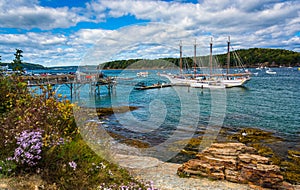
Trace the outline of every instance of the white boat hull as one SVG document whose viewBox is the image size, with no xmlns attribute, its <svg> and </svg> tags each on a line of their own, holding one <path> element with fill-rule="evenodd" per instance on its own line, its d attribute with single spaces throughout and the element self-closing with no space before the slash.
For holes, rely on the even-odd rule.
<svg viewBox="0 0 300 190">
<path fill-rule="evenodd" d="M 195 83 L 190 83 L 190 87 L 197 88 L 202 88 L 217 89 L 225 89 L 226 86 L 220 82 L 193 82 Z"/>
<path fill-rule="evenodd" d="M 161 74 L 159 75 L 165 77 L 172 83 L 170 84 L 177 85 L 184 85 L 188 86 L 192 83 L 197 82 L 195 81 L 197 80 L 193 79 L 180 78 L 178 77 L 173 75 L 167 74 Z"/>
<path fill-rule="evenodd" d="M 201 81 L 194 79 L 179 78 L 175 76 L 168 74 L 160 74 L 160 76 L 164 76 L 164 77 L 168 78 L 173 85 L 182 85 L 189 86 L 197 88 L 207 88 L 211 86 L 212 86 L 211 88 L 219 86 L 221 86 L 222 87 L 219 88 L 223 88 L 222 85 L 223 86 L 227 88 L 243 86 L 246 82 L 250 80 L 250 77 L 245 77 L 232 79 L 228 79 L 210 80 L 205 80 Z M 221 84 L 219 85 L 210 85 L 216 83 L 216 81 L 220 81 Z"/>
<path fill-rule="evenodd" d="M 242 86 L 251 79 L 248 77 L 247 78 L 235 79 L 231 80 L 225 79 L 222 80 L 222 83 L 228 88 L 234 87 L 238 87 Z"/>
<path fill-rule="evenodd" d="M 265 72 L 268 74 L 272 74 L 273 75 L 278 74 L 274 71 L 268 70 Z"/>
</svg>

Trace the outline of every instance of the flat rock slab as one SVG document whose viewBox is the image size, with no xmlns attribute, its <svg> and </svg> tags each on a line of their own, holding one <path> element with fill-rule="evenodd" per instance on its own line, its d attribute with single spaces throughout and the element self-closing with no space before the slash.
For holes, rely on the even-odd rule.
<svg viewBox="0 0 300 190">
<path fill-rule="evenodd" d="M 123 155 L 119 157 L 122 158 L 127 159 L 126 163 L 130 165 L 127 166 L 137 166 L 136 161 L 141 167 L 140 168 L 128 167 L 124 167 L 134 176 L 139 179 L 146 181 L 153 181 L 154 187 L 162 190 L 208 190 L 206 189 L 213 190 L 249 190 L 251 189 L 248 185 L 244 184 L 239 184 L 226 181 L 222 180 L 211 180 L 207 178 L 180 178 L 177 174 L 177 169 L 182 165 L 180 164 L 168 163 L 159 161 L 155 158 L 150 157 L 126 156 Z M 157 165 L 149 167 L 148 163 L 157 163 Z"/>
</svg>

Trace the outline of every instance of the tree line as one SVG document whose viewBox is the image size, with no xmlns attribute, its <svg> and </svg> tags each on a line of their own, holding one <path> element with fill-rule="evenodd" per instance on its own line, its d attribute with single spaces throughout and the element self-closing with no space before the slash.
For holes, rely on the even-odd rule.
<svg viewBox="0 0 300 190">
<path fill-rule="evenodd" d="M 244 49 L 233 51 L 238 54 L 246 67 L 256 67 L 262 65 L 277 67 L 282 66 L 287 66 L 285 67 L 292 66 L 300 66 L 300 53 L 288 50 L 281 49 L 259 48 L 251 48 L 249 49 Z M 223 66 L 227 64 L 227 54 L 219 54 L 218 57 L 219 63 Z M 231 65 L 233 65 L 234 60 L 231 60 Z"/>
<path fill-rule="evenodd" d="M 276 67 L 283 66 L 300 66 L 300 53 L 288 50 L 280 49 L 258 48 L 252 48 L 248 49 L 235 50 L 230 54 L 238 54 L 245 67 L 256 67 L 261 65 L 268 66 Z M 179 58 L 159 58 L 161 59 L 151 60 L 134 59 L 124 60 L 117 60 L 104 63 L 98 66 L 102 69 L 123 69 L 127 68 L 146 69 L 153 68 L 158 69 L 169 68 L 173 66 L 179 66 Z M 225 68 L 227 64 L 227 53 L 222 54 L 214 55 L 217 59 L 220 66 Z M 183 65 L 186 67 L 192 67 L 194 64 L 193 57 L 184 57 Z M 230 61 L 230 65 L 233 66 L 235 65 L 235 60 L 231 58 Z M 201 56 L 196 58 L 198 59 L 208 60 L 206 56 Z"/>
</svg>

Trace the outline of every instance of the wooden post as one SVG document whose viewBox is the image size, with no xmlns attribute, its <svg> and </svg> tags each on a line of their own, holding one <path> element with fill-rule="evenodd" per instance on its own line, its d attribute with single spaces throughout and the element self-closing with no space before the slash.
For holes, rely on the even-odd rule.
<svg viewBox="0 0 300 190">
<path fill-rule="evenodd" d="M 70 91 L 71 95 L 70 93 L 71 97 L 71 101 L 73 97 L 73 83 L 70 83 Z"/>
</svg>

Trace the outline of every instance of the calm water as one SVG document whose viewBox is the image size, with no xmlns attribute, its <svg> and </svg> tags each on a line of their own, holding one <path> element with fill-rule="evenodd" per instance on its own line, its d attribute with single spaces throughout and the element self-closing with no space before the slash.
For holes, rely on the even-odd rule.
<svg viewBox="0 0 300 190">
<path fill-rule="evenodd" d="M 134 90 L 134 86 L 142 82 L 146 84 L 152 84 L 158 82 L 169 82 L 164 78 L 156 75 L 157 71 L 149 71 L 149 76 L 144 78 L 139 78 L 135 76 L 138 71 L 104 71 L 107 75 L 120 77 L 116 87 L 111 95 L 108 95 L 106 87 L 102 87 L 100 96 L 93 96 L 89 95 L 89 86 L 81 87 L 80 99 L 73 100 L 80 104 L 86 106 L 96 105 L 98 107 L 121 106 L 137 106 L 140 108 L 132 112 L 121 114 L 116 114 L 103 120 L 108 130 L 116 131 L 130 137 L 142 139 L 154 144 L 169 138 L 175 130 L 179 128 L 182 133 L 194 131 L 193 126 L 198 126 L 198 130 L 204 130 L 209 125 L 218 125 L 234 129 L 239 129 L 245 127 L 252 127 L 259 128 L 274 132 L 275 134 L 293 142 L 298 143 L 300 139 L 300 72 L 295 68 L 291 69 L 287 68 L 273 68 L 278 73 L 274 75 L 265 74 L 265 70 L 260 71 L 253 69 L 249 70 L 254 73 L 258 72 L 258 76 L 253 76 L 251 80 L 246 84 L 244 88 L 231 88 L 223 90 L 196 89 L 184 87 L 172 87 L 142 91 Z M 69 92 L 67 88 L 62 86 L 56 91 L 69 96 Z"/>
</svg>

